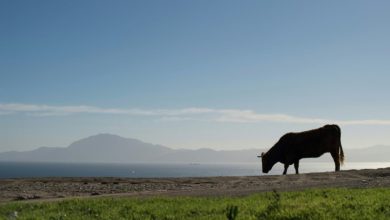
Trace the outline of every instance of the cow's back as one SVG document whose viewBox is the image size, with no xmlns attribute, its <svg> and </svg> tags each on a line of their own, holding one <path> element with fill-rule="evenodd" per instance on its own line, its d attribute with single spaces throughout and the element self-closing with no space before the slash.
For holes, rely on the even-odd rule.
<svg viewBox="0 0 390 220">
<path fill-rule="evenodd" d="M 283 150 L 285 155 L 297 159 L 311 157 L 318 157 L 327 152 L 331 152 L 333 148 L 339 148 L 338 144 L 340 140 L 340 128 L 336 125 L 326 125 L 320 128 L 303 132 L 295 133 L 289 133 L 282 137 L 285 146 Z"/>
</svg>

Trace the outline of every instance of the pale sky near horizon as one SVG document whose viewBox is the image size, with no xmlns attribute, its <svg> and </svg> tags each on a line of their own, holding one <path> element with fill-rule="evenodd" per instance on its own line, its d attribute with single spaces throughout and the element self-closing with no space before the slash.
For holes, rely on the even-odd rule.
<svg viewBox="0 0 390 220">
<path fill-rule="evenodd" d="M 2 0 L 0 7 L 0 152 L 12 150 L 30 150 L 41 146 L 64 147 L 81 138 L 101 133 L 109 133 L 175 148 L 204 148 L 225 149 L 270 148 L 285 132 L 311 129 L 330 123 L 338 123 L 342 129 L 342 141 L 345 148 L 354 148 L 378 145 L 390 145 L 390 61 L 390 1 L 163 1 L 40 1 L 18 1 Z"/>
</svg>

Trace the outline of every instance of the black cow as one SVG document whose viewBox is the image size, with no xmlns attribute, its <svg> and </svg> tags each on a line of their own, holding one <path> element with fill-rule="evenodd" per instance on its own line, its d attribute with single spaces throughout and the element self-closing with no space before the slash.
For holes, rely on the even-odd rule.
<svg viewBox="0 0 390 220">
<path fill-rule="evenodd" d="M 282 136 L 278 142 L 266 153 L 262 153 L 260 157 L 262 158 L 262 165 L 263 173 L 268 173 L 277 162 L 280 162 L 284 164 L 284 170 L 283 174 L 285 175 L 290 164 L 294 164 L 296 174 L 298 174 L 299 160 L 303 158 L 310 158 L 319 157 L 323 154 L 329 152 L 333 158 L 335 165 L 335 171 L 340 171 L 340 164 L 343 164 L 344 159 L 344 155 L 341 143 L 341 131 L 339 125 L 326 125 L 320 128 L 297 133 L 288 133 Z"/>
</svg>

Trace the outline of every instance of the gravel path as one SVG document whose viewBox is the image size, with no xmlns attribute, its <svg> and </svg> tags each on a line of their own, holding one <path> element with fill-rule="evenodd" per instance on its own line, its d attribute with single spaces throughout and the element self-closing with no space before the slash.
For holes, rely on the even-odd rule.
<svg viewBox="0 0 390 220">
<path fill-rule="evenodd" d="M 162 195 L 213 196 L 233 196 L 246 195 L 257 192 L 269 191 L 274 189 L 279 190 L 299 190 L 308 188 L 341 187 L 355 188 L 378 187 L 390 187 L 390 167 L 381 169 L 349 170 L 338 172 L 330 172 L 301 174 L 256 176 L 228 177 L 181 178 L 69 178 L 46 178 L 0 179 L 0 202 L 20 200 L 42 200 L 59 199 L 73 197 L 85 197 L 94 196 L 98 197 L 107 196 L 151 196 Z"/>
</svg>

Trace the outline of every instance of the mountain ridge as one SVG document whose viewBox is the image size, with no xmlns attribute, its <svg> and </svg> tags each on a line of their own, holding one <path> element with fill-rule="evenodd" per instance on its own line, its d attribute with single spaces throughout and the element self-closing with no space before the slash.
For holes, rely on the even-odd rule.
<svg viewBox="0 0 390 220">
<path fill-rule="evenodd" d="M 215 150 L 210 148 L 188 149 L 174 149 L 161 145 L 147 143 L 137 139 L 131 138 L 126 138 L 113 134 L 103 133 L 83 138 L 72 143 L 67 147 L 40 147 L 34 150 L 28 151 L 11 151 L 0 153 L 0 161 L 48 162 L 95 163 L 142 163 L 146 162 L 179 163 L 229 163 L 252 162 L 261 162 L 256 156 L 267 150 L 263 149 L 225 150 Z M 375 161 L 380 162 L 390 161 L 390 158 L 386 155 L 390 155 L 390 146 L 378 145 L 372 147 L 357 149 L 344 149 L 346 157 L 346 161 L 373 162 Z M 327 157 L 322 157 L 309 160 L 321 162 L 332 160 Z"/>
</svg>

